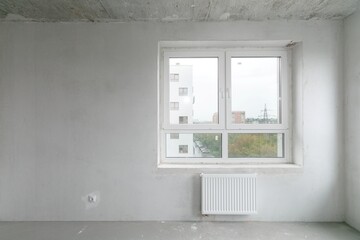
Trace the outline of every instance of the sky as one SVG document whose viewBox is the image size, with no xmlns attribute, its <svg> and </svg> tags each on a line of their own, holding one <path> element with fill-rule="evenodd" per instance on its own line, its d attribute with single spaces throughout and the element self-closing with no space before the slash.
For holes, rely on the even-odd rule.
<svg viewBox="0 0 360 240">
<path fill-rule="evenodd" d="M 278 58 L 232 58 L 231 65 L 232 104 L 232 111 L 246 111 L 246 118 L 256 118 L 263 113 L 266 104 L 269 117 L 273 117 L 276 118 L 278 114 L 278 68 Z"/>
</svg>

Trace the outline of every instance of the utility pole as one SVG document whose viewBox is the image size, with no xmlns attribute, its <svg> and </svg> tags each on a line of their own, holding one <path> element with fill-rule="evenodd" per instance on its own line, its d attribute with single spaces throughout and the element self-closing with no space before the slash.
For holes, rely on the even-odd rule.
<svg viewBox="0 0 360 240">
<path fill-rule="evenodd" d="M 268 123 L 268 113 L 266 104 L 265 104 L 263 112 L 263 121 L 264 123 Z"/>
</svg>

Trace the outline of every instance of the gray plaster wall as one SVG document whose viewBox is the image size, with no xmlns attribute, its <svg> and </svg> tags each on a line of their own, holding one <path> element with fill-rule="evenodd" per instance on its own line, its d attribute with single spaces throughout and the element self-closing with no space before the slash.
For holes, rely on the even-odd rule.
<svg viewBox="0 0 360 240">
<path fill-rule="evenodd" d="M 357 13 L 351 16 L 345 20 L 345 72 L 346 88 L 345 101 L 346 119 L 345 123 L 346 129 L 346 139 L 345 143 L 346 155 L 346 206 L 346 221 L 353 226 L 360 230 L 360 148 L 359 150 L 360 142 L 360 114 L 359 110 L 360 102 L 360 47 L 359 43 L 360 35 L 360 12 L 358 9 Z"/>
<path fill-rule="evenodd" d="M 20 1 L 8 0 L 0 0 L 0 20 L 11 21 L 67 22 L 86 21 L 120 21 L 124 22 L 137 21 L 161 21 L 165 22 L 176 21 L 225 21 L 248 20 L 275 20 L 284 19 L 288 20 L 331 19 L 342 19 L 354 12 L 354 8 L 359 0 L 275 0 L 244 0 L 240 1 L 226 0 L 181 0 L 149 0 L 145 2 L 141 0 L 79 0 L 75 1 L 69 0 L 58 0 L 50 4 L 45 0 Z"/>
<path fill-rule="evenodd" d="M 341 221 L 345 219 L 343 137 L 343 98 L 342 91 L 343 21 L 281 21 L 249 22 L 245 21 L 224 23 L 71 23 L 0 23 L 0 220 L 128 220 L 246 220 L 269 221 Z M 211 171 L 204 169 L 195 170 L 177 169 L 157 169 L 157 68 L 158 40 L 289 40 L 302 41 L 302 78 L 299 84 L 302 88 L 300 110 L 303 117 L 296 120 L 302 122 L 304 167 L 299 171 L 260 171 L 258 177 L 258 215 L 244 217 L 201 217 L 200 212 L 200 182 L 198 173 Z M 97 203 L 93 205 L 86 204 L 86 196 L 90 193 L 97 195 Z M 211 172 L 243 172 L 239 170 L 212 170 Z"/>
</svg>

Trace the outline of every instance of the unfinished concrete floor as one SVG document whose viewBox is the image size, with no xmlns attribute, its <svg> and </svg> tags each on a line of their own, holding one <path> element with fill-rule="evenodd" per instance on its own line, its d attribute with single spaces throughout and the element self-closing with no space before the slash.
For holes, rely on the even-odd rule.
<svg viewBox="0 0 360 240">
<path fill-rule="evenodd" d="M 147 222 L 0 222 L 0 240 L 7 240 L 91 240 L 135 240 L 139 239 L 156 240 L 176 240 L 180 239 L 199 240 L 230 240 L 234 239 L 239 240 L 298 240 L 302 239 L 311 240 L 360 240 L 360 232 L 343 223 L 276 223 L 254 222 Z"/>
</svg>

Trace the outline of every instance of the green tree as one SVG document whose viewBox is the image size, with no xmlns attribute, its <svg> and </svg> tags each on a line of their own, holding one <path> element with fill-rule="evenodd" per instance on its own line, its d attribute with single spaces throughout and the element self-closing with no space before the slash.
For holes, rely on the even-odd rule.
<svg viewBox="0 0 360 240">
<path fill-rule="evenodd" d="M 271 134 L 229 134 L 229 158 L 243 158 L 245 157 L 252 158 L 263 157 L 261 158 L 272 157 L 277 157 L 277 134 L 269 133 Z"/>
<path fill-rule="evenodd" d="M 197 133 L 199 134 L 194 134 L 194 140 L 195 142 L 198 141 L 202 147 L 202 149 L 206 149 L 210 152 L 206 153 L 208 156 L 206 157 L 213 157 L 217 158 L 221 157 L 221 134 L 207 133 Z"/>
</svg>

